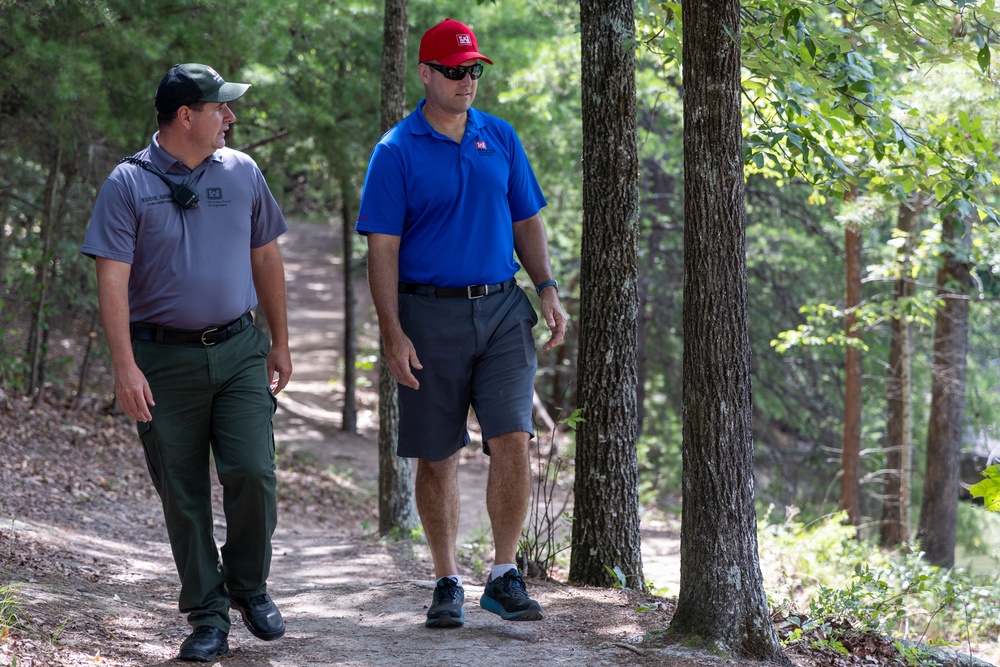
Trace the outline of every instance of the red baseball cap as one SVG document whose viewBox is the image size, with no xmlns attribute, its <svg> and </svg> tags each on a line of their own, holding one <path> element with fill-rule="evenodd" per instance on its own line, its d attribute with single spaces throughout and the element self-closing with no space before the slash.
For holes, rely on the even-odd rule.
<svg viewBox="0 0 1000 667">
<path fill-rule="evenodd" d="M 492 65 L 493 61 L 479 52 L 476 37 L 469 27 L 460 22 L 447 18 L 445 20 L 427 30 L 421 39 L 419 51 L 419 62 L 425 62 L 436 61 L 447 67 L 453 67 L 471 59 L 480 59 Z"/>
</svg>

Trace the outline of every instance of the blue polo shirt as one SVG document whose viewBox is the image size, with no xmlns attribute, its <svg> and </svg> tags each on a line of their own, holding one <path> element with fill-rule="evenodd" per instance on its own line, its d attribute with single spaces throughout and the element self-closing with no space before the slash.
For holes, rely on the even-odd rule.
<svg viewBox="0 0 1000 667">
<path fill-rule="evenodd" d="M 149 162 L 175 182 L 183 182 L 199 192 L 199 204 L 188 211 L 175 203 L 167 185 L 157 175 L 130 163 L 119 164 L 111 173 L 99 193 L 81 251 L 88 256 L 108 258 L 130 264 L 129 297 L 130 319 L 177 328 L 195 330 L 230 322 L 257 305 L 250 260 L 250 249 L 266 245 L 287 230 L 286 222 L 256 163 L 248 155 L 228 148 L 219 149 L 192 170 L 165 152 L 154 137 L 149 147 L 134 156 Z"/>
<path fill-rule="evenodd" d="M 375 233 L 400 236 L 399 279 L 404 282 L 450 287 L 500 283 L 512 277 L 519 267 L 514 258 L 512 223 L 534 216 L 546 203 L 514 128 L 504 120 L 475 109 L 469 109 L 466 131 L 461 143 L 434 131 L 422 113 L 423 99 L 414 111 L 384 135 L 373 151 L 367 171 L 356 229 L 360 234 Z"/>
</svg>

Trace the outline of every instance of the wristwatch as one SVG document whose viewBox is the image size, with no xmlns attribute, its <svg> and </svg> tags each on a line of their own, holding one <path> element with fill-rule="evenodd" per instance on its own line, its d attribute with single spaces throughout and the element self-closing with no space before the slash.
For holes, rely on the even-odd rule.
<svg viewBox="0 0 1000 667">
<path fill-rule="evenodd" d="M 558 291 L 558 284 L 556 280 L 552 279 L 548 279 L 540 283 L 536 288 L 536 293 L 540 296 L 543 290 L 548 287 L 555 287 Z"/>
</svg>

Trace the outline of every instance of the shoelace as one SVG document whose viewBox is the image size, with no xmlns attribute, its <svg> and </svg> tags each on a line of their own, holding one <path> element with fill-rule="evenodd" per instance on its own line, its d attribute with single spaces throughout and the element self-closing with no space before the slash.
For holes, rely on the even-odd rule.
<svg viewBox="0 0 1000 667">
<path fill-rule="evenodd" d="M 514 570 L 510 570 L 502 576 L 499 583 L 501 590 L 511 597 L 530 599 L 526 591 L 526 586 L 518 571 Z"/>
<path fill-rule="evenodd" d="M 249 599 L 248 602 L 250 606 L 254 606 L 265 605 L 268 603 L 268 593 L 263 593 Z"/>
<path fill-rule="evenodd" d="M 459 584 L 453 579 L 446 576 L 437 586 L 435 591 L 438 600 L 438 604 L 445 603 L 456 603 L 459 591 Z"/>
</svg>

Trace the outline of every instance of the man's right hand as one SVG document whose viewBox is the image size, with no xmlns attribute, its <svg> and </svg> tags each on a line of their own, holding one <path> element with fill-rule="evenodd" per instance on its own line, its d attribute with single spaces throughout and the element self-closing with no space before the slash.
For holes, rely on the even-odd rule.
<svg viewBox="0 0 1000 667">
<path fill-rule="evenodd" d="M 395 380 L 400 384 L 415 390 L 419 389 L 419 382 L 410 369 L 422 370 L 422 366 L 417 356 L 414 346 L 408 337 L 400 331 L 396 334 L 388 336 L 383 336 L 385 358 L 384 360 Z"/>
<path fill-rule="evenodd" d="M 148 422 L 152 420 L 152 416 L 149 410 L 149 406 L 155 405 L 149 385 L 144 375 L 134 363 L 129 366 L 115 371 L 115 394 L 120 407 L 131 417 L 140 422 Z"/>
</svg>

